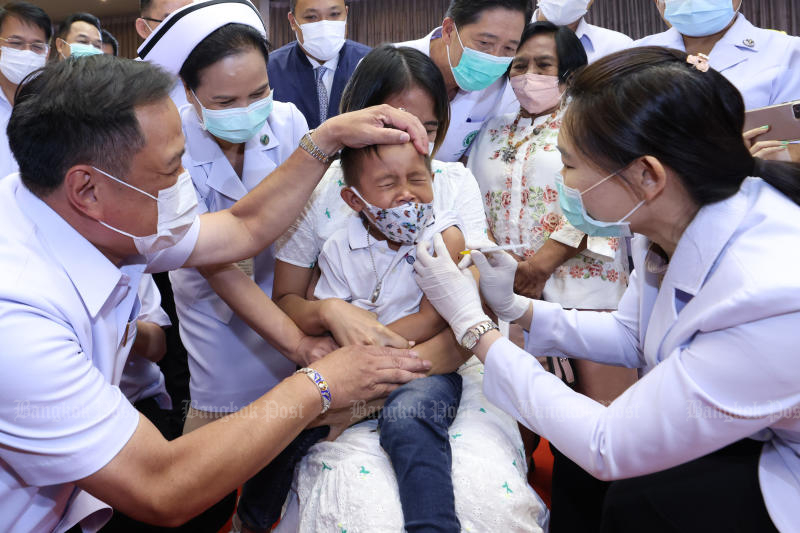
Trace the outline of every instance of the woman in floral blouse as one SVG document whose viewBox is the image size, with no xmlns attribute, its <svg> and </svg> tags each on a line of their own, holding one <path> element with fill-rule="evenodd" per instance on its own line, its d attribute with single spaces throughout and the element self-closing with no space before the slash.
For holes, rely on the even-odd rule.
<svg viewBox="0 0 800 533">
<path fill-rule="evenodd" d="M 481 188 L 490 234 L 500 244 L 521 244 L 515 287 L 517 293 L 558 303 L 567 308 L 602 310 L 614 310 L 627 286 L 628 272 L 625 242 L 617 238 L 589 237 L 569 224 L 561 213 L 554 178 L 562 169 L 561 155 L 556 145 L 564 109 L 561 105 L 561 95 L 570 74 L 587 64 L 586 54 L 580 41 L 570 29 L 545 22 L 529 24 L 524 31 L 519 48 L 509 70 L 510 80 L 521 106 L 519 112 L 496 117 L 486 123 L 473 147 L 468 163 Z M 605 490 L 604 484 L 592 478 L 555 449 L 552 528 L 590 531 L 570 509 L 569 500 L 582 498 L 587 492 Z M 573 361 L 578 389 L 595 400 L 608 403 L 634 382 L 636 376 L 628 369 L 605 366 L 586 361 Z M 555 361 L 556 373 L 569 377 L 570 369 L 563 361 Z"/>
</svg>

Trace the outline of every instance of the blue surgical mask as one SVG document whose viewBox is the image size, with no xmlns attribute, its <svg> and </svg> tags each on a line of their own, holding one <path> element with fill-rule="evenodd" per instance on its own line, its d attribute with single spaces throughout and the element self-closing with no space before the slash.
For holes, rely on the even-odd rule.
<svg viewBox="0 0 800 533">
<path fill-rule="evenodd" d="M 561 175 L 557 173 L 555 183 L 559 199 L 559 204 L 563 213 L 572 226 L 589 236 L 604 237 L 627 237 L 631 235 L 630 226 L 627 219 L 644 204 L 644 199 L 640 202 L 629 212 L 618 221 L 614 222 L 599 221 L 589 216 L 582 201 L 581 196 L 618 174 L 614 172 L 583 192 L 566 186 Z"/>
<path fill-rule="evenodd" d="M 83 57 L 102 54 L 102 51 L 97 48 L 91 45 L 80 43 L 69 43 L 70 51 L 70 57 L 75 58 Z"/>
<path fill-rule="evenodd" d="M 273 91 L 271 90 L 268 96 L 250 104 L 247 108 L 238 108 L 219 110 L 206 109 L 200 102 L 196 95 L 192 92 L 202 111 L 203 128 L 216 137 L 235 144 L 244 143 L 258 134 L 271 114 L 273 107 Z"/>
<path fill-rule="evenodd" d="M 732 0 L 666 0 L 665 5 L 664 18 L 683 35 L 691 37 L 701 37 L 711 35 L 722 31 L 732 20 L 736 13 L 733 9 Z"/>
<path fill-rule="evenodd" d="M 472 49 L 464 46 L 457 28 L 454 29 L 463 50 L 458 66 L 453 67 L 450 57 L 449 44 L 447 48 L 448 62 L 457 84 L 463 91 L 479 91 L 487 88 L 505 74 L 513 58 L 509 57 L 499 57 Z"/>
</svg>

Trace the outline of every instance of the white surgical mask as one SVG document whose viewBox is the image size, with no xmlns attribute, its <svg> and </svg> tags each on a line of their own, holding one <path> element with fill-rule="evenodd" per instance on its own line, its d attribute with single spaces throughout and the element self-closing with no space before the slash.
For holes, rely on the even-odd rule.
<svg viewBox="0 0 800 533">
<path fill-rule="evenodd" d="M 538 0 L 538 8 L 548 21 L 560 26 L 571 24 L 583 17 L 587 12 L 588 0 Z"/>
<path fill-rule="evenodd" d="M 315 58 L 324 62 L 331 60 L 338 55 L 345 43 L 346 25 L 346 21 L 339 21 L 323 20 L 318 22 L 308 23 L 300 25 L 303 36 L 302 48 L 309 54 Z"/>
<path fill-rule="evenodd" d="M 25 77 L 35 70 L 44 67 L 46 59 L 46 55 L 41 55 L 29 50 L 19 50 L 9 47 L 2 47 L 0 50 L 0 70 L 7 80 L 15 85 L 19 85 Z"/>
<path fill-rule="evenodd" d="M 93 166 L 97 171 L 111 179 L 156 201 L 158 205 L 158 213 L 157 232 L 151 235 L 143 236 L 136 236 L 114 227 L 102 221 L 97 221 L 102 225 L 133 240 L 138 252 L 143 255 L 150 255 L 175 245 L 186 235 L 197 216 L 197 198 L 189 172 L 185 171 L 179 176 L 175 184 L 158 192 L 158 196 L 154 196 L 111 175 Z"/>
</svg>

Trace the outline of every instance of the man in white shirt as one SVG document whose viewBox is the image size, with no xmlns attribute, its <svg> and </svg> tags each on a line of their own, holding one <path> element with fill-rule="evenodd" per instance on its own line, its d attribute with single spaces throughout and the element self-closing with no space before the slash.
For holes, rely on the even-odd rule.
<svg viewBox="0 0 800 533">
<path fill-rule="evenodd" d="M 16 91 L 19 84 L 26 76 L 35 70 L 44 66 L 49 48 L 48 43 L 51 36 L 51 21 L 42 9 L 26 2 L 14 2 L 0 8 L 0 178 L 17 171 L 17 165 L 8 145 L 6 129 L 13 105 Z"/>
<path fill-rule="evenodd" d="M 22 172 L 0 182 L 0 318 L 0 336 L 3 340 L 0 383 L 0 531 L 65 531 L 80 521 L 84 531 L 97 531 L 108 518 L 109 505 L 139 520 L 166 525 L 179 525 L 221 498 L 266 465 L 295 436 L 329 406 L 345 407 L 347 402 L 386 394 L 394 385 L 420 376 L 430 365 L 401 350 L 350 347 L 339 350 L 314 363 L 317 373 L 291 376 L 240 414 L 169 442 L 126 400 L 117 386 L 124 367 L 124 349 L 132 343 L 140 304 L 136 293 L 142 274 L 185 266 L 226 263 L 255 255 L 284 231 L 299 212 L 327 166 L 330 155 L 346 144 L 397 143 L 412 138 L 420 153 L 428 148 L 424 127 L 405 113 L 384 107 L 334 118 L 305 139 L 301 149 L 231 209 L 197 217 L 195 194 L 180 161 L 184 144 L 179 115 L 168 95 L 173 79 L 152 65 L 101 55 L 51 64 L 27 85 L 11 115 L 9 143 Z M 272 404 L 294 416 L 270 417 Z M 402 131 L 384 128 L 388 122 Z"/>
<path fill-rule="evenodd" d="M 538 0 L 532 21 L 548 21 L 561 26 L 566 26 L 573 30 L 581 41 L 585 49 L 589 64 L 601 57 L 628 48 L 633 44 L 633 40 L 623 33 L 586 23 L 585 16 L 596 0 L 552 0 Z"/>
<path fill-rule="evenodd" d="M 446 162 L 458 161 L 466 155 L 485 121 L 497 115 L 517 111 L 518 103 L 504 73 L 516 52 L 526 22 L 530 15 L 527 0 L 452 0 L 442 25 L 421 39 L 395 44 L 417 49 L 431 58 L 443 75 L 450 100 L 450 124 L 445 139 L 436 154 L 438 160 Z"/>
</svg>

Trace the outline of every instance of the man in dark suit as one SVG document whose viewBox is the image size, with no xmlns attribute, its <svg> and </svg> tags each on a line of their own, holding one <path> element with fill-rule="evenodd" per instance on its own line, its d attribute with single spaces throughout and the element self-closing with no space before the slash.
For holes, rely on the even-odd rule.
<svg viewBox="0 0 800 533">
<path fill-rule="evenodd" d="M 369 47 L 345 38 L 348 9 L 344 0 L 290 0 L 288 19 L 298 39 L 282 47 L 270 54 L 268 69 L 270 84 L 274 91 L 274 100 L 294 103 L 305 117 L 310 128 L 315 128 L 327 118 L 337 115 L 342 92 L 350 77 L 361 59 L 370 51 Z"/>
</svg>

